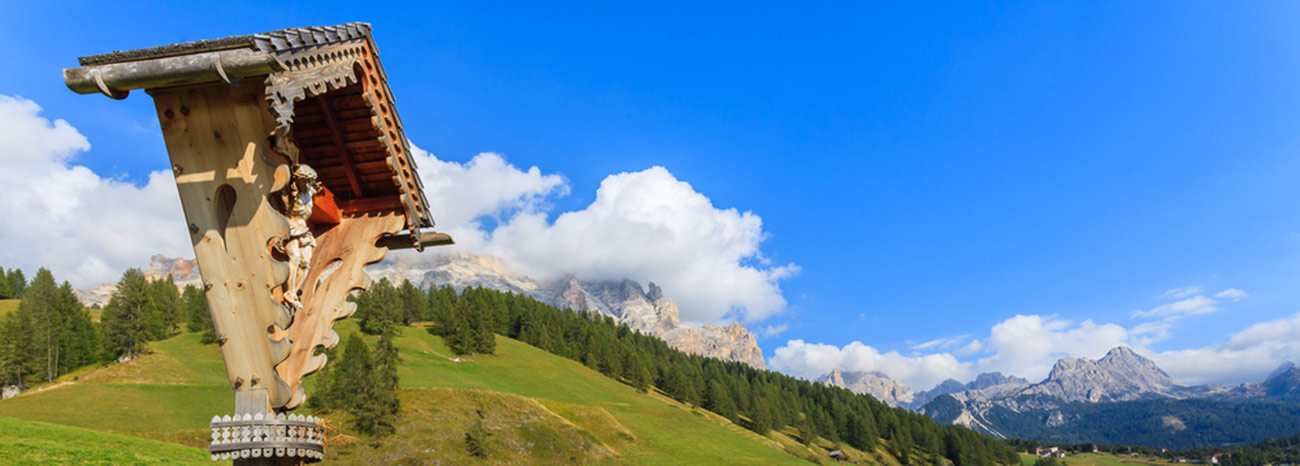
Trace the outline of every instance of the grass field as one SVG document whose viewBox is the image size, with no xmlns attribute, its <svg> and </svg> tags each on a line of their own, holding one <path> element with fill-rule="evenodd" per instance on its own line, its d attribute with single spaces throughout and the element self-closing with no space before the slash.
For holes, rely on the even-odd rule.
<svg viewBox="0 0 1300 466">
<path fill-rule="evenodd" d="M 662 464 L 808 464 L 803 459 L 819 461 L 833 445 L 823 441 L 810 448 L 798 444 L 792 432 L 760 436 L 711 413 L 685 406 L 655 393 L 641 393 L 574 362 L 504 337 L 497 337 L 497 354 L 454 363 L 444 342 L 419 328 L 407 328 L 398 340 L 403 406 L 397 436 L 356 441 L 344 415 L 330 414 L 335 429 L 327 460 L 345 464 L 385 464 L 399 461 L 461 463 L 471 459 L 464 450 L 464 435 L 482 411 L 483 426 L 491 433 L 491 462 Z M 207 422 L 214 414 L 230 412 L 233 404 L 217 345 L 201 345 L 197 334 L 185 334 L 151 345 L 154 352 L 129 363 L 86 369 L 61 377 L 59 383 L 0 402 L 0 415 L 201 447 L 208 442 Z M 335 325 L 344 338 L 358 328 L 352 320 Z M 9 439 L 8 429 L 0 429 L 0 445 Z M 308 378 L 308 394 L 312 393 L 313 379 Z M 868 455 L 850 452 L 867 461 Z"/>
<path fill-rule="evenodd" d="M 0 458 L 6 464 L 70 464 L 103 465 L 184 464 L 207 465 L 212 463 L 206 451 L 174 444 L 60 425 L 22 420 L 8 417 L 0 417 Z"/>
<path fill-rule="evenodd" d="M 21 300 L 13 299 L 2 299 L 0 302 L 0 316 L 4 315 L 10 312 L 16 311 Z"/>
<path fill-rule="evenodd" d="M 1168 462 L 1151 458 L 1119 456 L 1106 453 L 1082 453 L 1084 454 L 1072 455 L 1064 458 L 1065 463 L 1072 466 L 1076 465 L 1085 466 L 1122 466 L 1145 465 L 1161 465 L 1172 464 Z M 1024 466 L 1033 466 L 1038 458 L 1034 455 L 1026 455 L 1022 454 L 1022 461 Z"/>
</svg>

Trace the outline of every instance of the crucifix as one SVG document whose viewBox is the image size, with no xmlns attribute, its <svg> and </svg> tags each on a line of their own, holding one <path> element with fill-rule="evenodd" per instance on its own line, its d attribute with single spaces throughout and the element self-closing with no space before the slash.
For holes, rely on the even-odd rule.
<svg viewBox="0 0 1300 466">
<path fill-rule="evenodd" d="M 345 297 L 370 285 L 364 267 L 382 260 L 389 250 L 452 244 L 450 236 L 433 231 L 434 223 L 368 23 L 350 23 L 336 26 L 291 29 L 83 57 L 78 68 L 64 69 L 65 84 L 75 92 L 121 98 L 140 88 L 153 97 L 225 364 L 229 385 L 235 394 L 235 412 L 212 418 L 213 440 L 208 449 L 214 459 L 234 459 L 237 464 L 293 464 L 318 460 L 324 455 L 320 419 L 289 413 L 306 401 L 303 378 L 322 369 L 327 357 L 318 350 L 335 346 L 339 339 L 331 325 L 356 309 Z"/>
</svg>

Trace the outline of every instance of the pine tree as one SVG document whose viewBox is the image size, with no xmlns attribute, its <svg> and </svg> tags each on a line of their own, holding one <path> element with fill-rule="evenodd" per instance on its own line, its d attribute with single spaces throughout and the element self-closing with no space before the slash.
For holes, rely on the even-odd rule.
<svg viewBox="0 0 1300 466">
<path fill-rule="evenodd" d="M 398 378 L 397 374 L 398 352 L 392 341 L 392 335 L 386 334 L 380 336 L 379 341 L 370 356 L 371 367 L 370 376 L 363 385 L 359 402 L 352 408 L 357 429 L 366 434 L 376 436 L 385 436 L 395 432 L 396 416 L 400 409 L 400 401 L 398 397 Z"/>
<path fill-rule="evenodd" d="M 152 332 L 153 339 L 161 340 L 177 333 L 184 318 L 181 297 L 173 278 L 169 275 L 162 279 L 156 279 L 150 282 L 150 298 L 153 302 L 157 313 Z"/>
<path fill-rule="evenodd" d="M 428 313 L 427 309 L 428 305 L 427 296 L 408 279 L 403 279 L 402 283 L 398 289 L 398 294 L 402 303 L 402 324 L 409 325 L 414 322 L 423 320 Z"/>
<path fill-rule="evenodd" d="M 430 304 L 427 319 L 431 321 L 435 324 L 434 333 L 441 335 L 449 335 L 454 327 L 454 311 L 457 305 L 459 298 L 454 289 L 446 284 L 441 287 L 430 290 Z"/>
<path fill-rule="evenodd" d="M 62 356 L 62 368 L 59 372 L 66 372 L 79 367 L 93 363 L 99 360 L 102 348 L 100 333 L 97 326 L 93 321 L 88 310 L 83 306 L 69 283 L 65 281 L 59 289 L 56 295 L 56 305 L 65 316 L 64 320 L 65 328 L 62 333 L 63 337 L 59 343 Z"/>
<path fill-rule="evenodd" d="M 385 277 L 376 282 L 371 288 L 360 293 L 354 299 L 357 305 L 357 309 L 355 315 L 360 321 L 361 330 L 367 334 L 376 335 L 395 334 L 402 322 L 404 311 L 401 297 L 390 281 Z"/>
<path fill-rule="evenodd" d="M 460 300 L 457 304 L 457 308 L 454 312 L 453 327 L 450 334 L 446 337 L 448 345 L 453 352 L 458 355 L 464 355 L 473 353 L 477 345 L 473 324 L 470 320 L 469 300 Z"/>
<path fill-rule="evenodd" d="M 772 417 L 770 408 L 764 401 L 760 399 L 753 402 L 753 415 L 751 421 L 751 430 L 762 435 L 767 434 L 772 428 Z"/>
<path fill-rule="evenodd" d="M 187 321 L 186 327 L 189 332 L 202 333 L 201 342 L 205 344 L 215 343 L 217 339 L 212 314 L 205 293 L 193 285 L 186 285 L 181 299 Z"/>
<path fill-rule="evenodd" d="M 482 354 L 495 354 L 495 334 L 493 331 L 492 317 L 487 309 L 482 309 L 473 312 L 473 315 L 466 317 L 472 320 L 472 330 L 474 337 L 474 352 Z"/>
<path fill-rule="evenodd" d="M 805 416 L 800 424 L 799 431 L 800 440 L 803 445 L 808 446 L 812 445 L 817 437 L 817 431 L 816 426 L 811 417 Z"/>
<path fill-rule="evenodd" d="M 4 371 L 0 375 L 0 385 L 16 385 L 24 387 L 38 371 L 43 362 L 36 358 L 40 355 L 35 326 L 35 319 L 30 318 L 29 314 L 20 303 L 19 310 L 0 317 L 0 362 L 3 366 Z"/>
<path fill-rule="evenodd" d="M 58 342 L 62 339 L 63 315 L 55 305 L 57 287 L 52 274 L 48 269 L 40 268 L 29 287 L 25 291 L 18 310 L 20 318 L 33 320 L 32 328 L 36 331 L 35 341 L 43 360 L 46 380 L 51 383 L 57 378 L 59 359 Z"/>
<path fill-rule="evenodd" d="M 711 379 L 707 384 L 707 390 L 704 399 L 704 404 L 705 408 L 724 417 L 731 419 L 735 419 L 736 415 L 736 407 L 730 395 L 719 379 Z"/>
<path fill-rule="evenodd" d="M 329 380 L 316 395 L 313 405 L 328 410 L 340 409 L 351 411 L 359 401 L 372 371 L 369 348 L 358 334 L 352 333 L 345 343 L 339 360 L 329 365 Z"/>
<path fill-rule="evenodd" d="M 107 349 L 114 357 L 134 358 L 139 354 L 148 338 L 151 326 L 150 319 L 156 315 L 156 308 L 149 296 L 149 284 L 140 270 L 132 268 L 127 270 L 119 281 L 118 288 L 112 295 L 102 315 Z"/>
<path fill-rule="evenodd" d="M 465 434 L 466 450 L 470 455 L 481 458 L 487 458 L 490 451 L 488 437 L 491 435 L 483 426 L 481 417 L 474 420 L 476 421 Z"/>
<path fill-rule="evenodd" d="M 23 273 L 20 269 L 15 268 L 9 271 L 6 276 L 8 282 L 9 296 L 10 299 L 22 299 L 27 283 Z"/>
<path fill-rule="evenodd" d="M 0 267 L 0 299 L 11 299 L 11 293 L 7 277 L 3 268 L 4 267 Z"/>
</svg>

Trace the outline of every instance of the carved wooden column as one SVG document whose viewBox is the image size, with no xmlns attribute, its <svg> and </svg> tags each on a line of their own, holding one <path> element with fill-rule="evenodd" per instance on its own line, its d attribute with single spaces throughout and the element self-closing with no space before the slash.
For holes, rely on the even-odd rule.
<svg viewBox="0 0 1300 466">
<path fill-rule="evenodd" d="M 213 417 L 212 459 L 235 459 L 237 464 L 290 464 L 321 459 L 324 450 L 318 418 L 286 414 L 306 401 L 301 381 L 327 363 L 317 349 L 333 347 L 339 340 L 331 325 L 354 311 L 346 296 L 370 285 L 363 267 L 382 260 L 390 248 L 451 244 L 451 237 L 431 231 L 434 223 L 367 23 L 352 23 L 329 27 L 292 29 L 80 58 L 82 67 L 64 70 L 65 81 L 73 91 L 125 98 L 132 89 L 144 89 L 153 96 L 232 390 L 236 393 L 235 414 Z"/>
</svg>

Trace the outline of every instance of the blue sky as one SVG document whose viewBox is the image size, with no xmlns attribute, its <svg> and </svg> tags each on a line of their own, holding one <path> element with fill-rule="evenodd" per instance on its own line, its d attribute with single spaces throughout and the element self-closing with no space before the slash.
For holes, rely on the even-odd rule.
<svg viewBox="0 0 1300 466">
<path fill-rule="evenodd" d="M 661 2 L 621 5 L 434 3 L 399 7 L 327 2 L 172 2 L 105 8 L 93 3 L 7 2 L 0 20 L 1 94 L 29 99 L 43 108 L 43 118 L 68 120 L 94 147 L 71 160 L 101 176 L 142 186 L 167 163 L 150 100 L 140 92 L 121 103 L 66 90 L 58 73 L 82 55 L 284 28 L 370 21 L 410 138 L 443 161 L 463 163 L 482 152 L 495 152 L 514 166 L 562 176 L 568 192 L 545 195 L 546 218 L 588 207 L 607 176 L 661 166 L 721 209 L 734 208 L 762 218 L 761 254 L 773 264 L 796 264 L 799 274 L 774 281 L 788 304 L 772 316 L 748 323 L 752 329 L 785 325 L 785 331 L 759 341 L 768 358 L 795 339 L 841 349 L 855 341 L 905 361 L 937 354 L 939 345 L 916 349 L 921 342 L 965 336 L 989 346 L 990 329 L 1021 314 L 1064 323 L 1063 333 L 1087 320 L 1127 328 L 1122 343 L 1135 343 L 1133 313 L 1184 299 L 1170 290 L 1198 286 L 1214 306 L 1167 322 L 1167 335 L 1144 344 L 1143 351 L 1174 367 L 1176 350 L 1224 351 L 1231 335 L 1259 323 L 1290 321 L 1300 309 L 1300 156 L 1300 53 L 1299 5 L 1280 2 L 1056 2 L 1045 4 L 673 4 Z M 1266 351 L 1239 355 L 1265 368 L 1299 353 L 1286 335 Z M 1262 374 L 1250 372 L 1170 372 L 1189 381 L 1242 382 Z M 1041 364 L 980 365 L 996 351 L 955 356 L 969 366 L 958 377 L 983 367 L 1041 371 Z M 781 370 L 808 375 L 823 369 L 817 357 L 788 353 Z M 890 371 L 891 365 L 836 356 L 839 366 Z M 1044 354 L 1102 356 L 1089 345 L 1086 349 L 1049 348 Z M 930 383 L 936 374 L 889 374 L 917 385 Z M 1231 287 L 1246 291 L 1242 298 L 1212 296 Z"/>
</svg>

